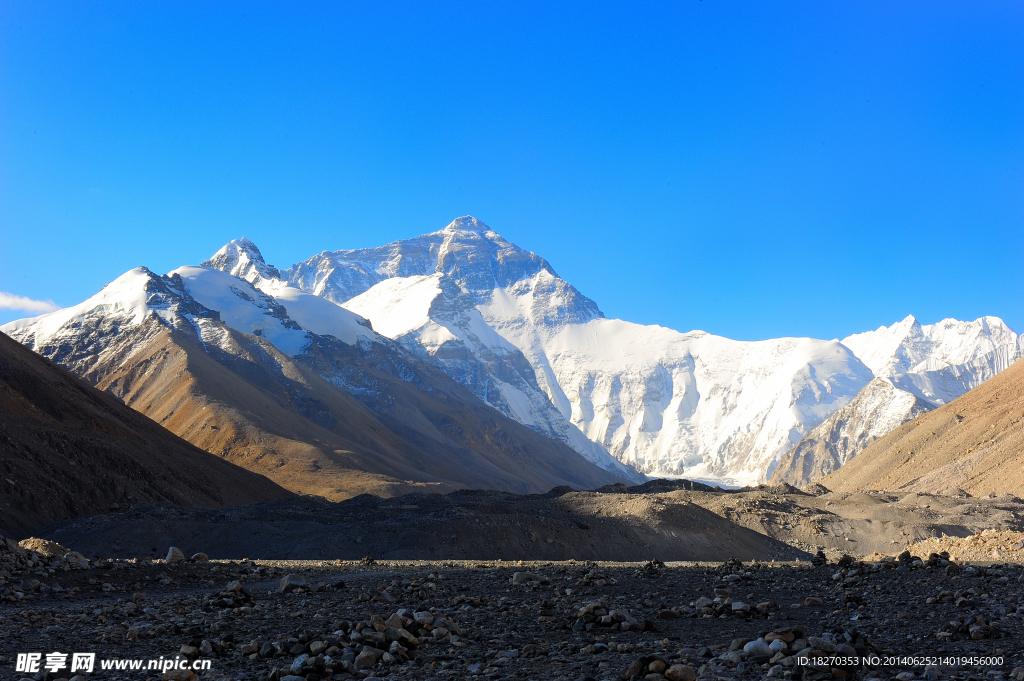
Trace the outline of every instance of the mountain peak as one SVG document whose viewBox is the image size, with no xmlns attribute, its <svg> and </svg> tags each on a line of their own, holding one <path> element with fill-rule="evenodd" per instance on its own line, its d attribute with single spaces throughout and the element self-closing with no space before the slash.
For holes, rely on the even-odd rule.
<svg viewBox="0 0 1024 681">
<path fill-rule="evenodd" d="M 209 259 L 201 264 L 202 267 L 220 270 L 255 284 L 262 279 L 277 279 L 281 277 L 279 270 L 273 266 L 266 263 L 256 244 L 246 237 L 230 241 L 220 249 Z"/>
<path fill-rule="evenodd" d="M 481 233 L 485 233 L 492 232 L 491 228 L 475 217 L 467 215 L 457 218 L 450 223 L 442 230 L 443 232 L 466 231 L 471 231 Z"/>
<path fill-rule="evenodd" d="M 895 326 L 900 329 L 913 329 L 921 326 L 918 320 L 913 314 L 909 314 Z"/>
<path fill-rule="evenodd" d="M 443 237 L 446 241 L 459 243 L 457 242 L 475 241 L 479 239 L 515 249 L 520 250 L 483 222 L 472 216 L 467 215 L 457 218 L 435 234 Z"/>
</svg>

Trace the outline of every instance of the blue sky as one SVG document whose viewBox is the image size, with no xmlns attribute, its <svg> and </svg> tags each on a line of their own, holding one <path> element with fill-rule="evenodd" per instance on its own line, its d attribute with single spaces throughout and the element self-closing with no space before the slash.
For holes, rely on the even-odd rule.
<svg viewBox="0 0 1024 681">
<path fill-rule="evenodd" d="M 1024 332 L 1024 4 L 1015 2 L 737 3 L 712 0 L 665 3 L 444 3 L 0 2 L 0 291 L 70 306 L 137 264 L 162 272 L 205 259 L 225 241 L 245 235 L 257 242 L 270 262 L 282 268 L 324 250 L 370 246 L 439 229 L 456 216 L 473 214 L 519 245 L 544 256 L 609 316 L 744 339 L 797 335 L 836 338 L 915 315 L 923 322 L 994 314 Z M 0 322 L 28 315 L 0 308 Z"/>
</svg>

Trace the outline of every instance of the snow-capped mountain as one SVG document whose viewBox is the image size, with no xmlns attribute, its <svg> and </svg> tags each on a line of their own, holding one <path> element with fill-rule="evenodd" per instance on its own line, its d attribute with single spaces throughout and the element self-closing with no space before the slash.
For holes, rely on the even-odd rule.
<svg viewBox="0 0 1024 681">
<path fill-rule="evenodd" d="M 437 232 L 375 248 L 324 252 L 286 270 L 258 266 L 252 255 L 220 253 L 205 264 L 235 272 L 270 292 L 272 287 L 288 285 L 335 302 L 370 320 L 374 329 L 435 364 L 504 414 L 571 445 L 590 460 L 601 460 L 593 445 L 649 475 L 690 477 L 729 484 L 750 484 L 770 478 L 781 457 L 832 414 L 846 406 L 877 376 L 933 405 L 948 401 L 1008 365 L 1021 355 L 1019 338 L 996 318 L 921 326 L 913 320 L 839 341 L 794 338 L 742 343 L 697 331 L 688 333 L 604 318 L 597 305 L 560 277 L 546 260 L 516 246 L 473 217 L 462 217 Z M 871 433 L 894 420 L 891 414 L 868 428 Z M 907 399 L 893 393 L 897 411 Z"/>
<path fill-rule="evenodd" d="M 918 397 L 935 406 L 946 404 L 1005 369 L 1020 357 L 1024 348 L 1021 338 L 998 318 L 986 317 L 967 322 L 949 319 L 930 325 L 922 325 L 911 315 L 900 322 L 868 332 L 852 335 L 842 340 L 877 376 L 887 378 L 897 387 Z"/>
<path fill-rule="evenodd" d="M 209 267 L 182 267 L 162 277 L 141 266 L 124 274 L 78 306 L 1 326 L 1 331 L 115 396 L 197 445 L 274 479 L 289 489 L 340 498 L 363 492 L 390 494 L 422 489 L 489 488 L 520 492 L 544 492 L 555 486 L 595 487 L 625 479 L 590 464 L 570 448 L 542 436 L 487 407 L 455 380 L 372 330 L 364 318 L 325 299 L 266 278 L 259 284 L 276 295 L 270 295 L 243 279 Z M 638 475 L 605 454 L 611 468 Z M 242 273 L 257 279 L 256 258 Z M 259 255 L 252 243 L 242 245 Z"/>
<path fill-rule="evenodd" d="M 516 346 L 502 338 L 483 317 L 478 307 L 498 285 L 508 286 L 525 279 L 554 275 L 545 260 L 507 243 L 476 220 L 468 219 L 458 227 L 383 248 L 322 254 L 283 273 L 265 263 L 256 245 L 246 239 L 232 241 L 202 265 L 246 279 L 268 295 L 281 298 L 289 311 L 293 306 L 283 298 L 306 297 L 345 303 L 344 308 L 361 315 L 372 311 L 382 334 L 394 339 L 416 355 L 428 358 L 502 414 L 567 444 L 592 463 L 637 483 L 645 479 L 572 426 L 540 388 L 533 366 Z M 594 303 L 560 280 L 557 303 L 539 306 L 542 311 L 569 319 L 581 320 L 601 315 Z M 446 275 L 434 271 L 444 266 Z"/>
<path fill-rule="evenodd" d="M 214 328 L 219 322 L 219 313 L 204 307 L 188 294 L 180 278 L 160 277 L 143 266 L 128 271 L 104 287 L 100 292 L 79 304 L 33 318 L 19 320 L 0 326 L 0 330 L 33 350 L 83 377 L 90 377 L 101 353 L 117 351 L 121 345 L 132 342 L 123 331 L 140 327 L 148 320 L 182 331 L 201 334 L 204 328 Z"/>
</svg>

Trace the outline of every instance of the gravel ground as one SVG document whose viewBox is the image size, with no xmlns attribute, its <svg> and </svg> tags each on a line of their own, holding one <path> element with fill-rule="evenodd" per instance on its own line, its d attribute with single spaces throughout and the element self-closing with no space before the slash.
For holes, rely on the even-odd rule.
<svg viewBox="0 0 1024 681">
<path fill-rule="evenodd" d="M 1001 530 L 987 529 L 965 538 L 944 536 L 940 538 L 933 538 L 910 546 L 911 552 L 917 554 L 935 552 L 947 552 L 954 561 L 1010 561 L 1024 564 L 1024 532 L 1017 532 L 1009 530 Z"/>
<path fill-rule="evenodd" d="M 81 675 L 85 679 L 213 679 L 287 681 L 365 678 L 412 679 L 645 679 L 862 678 L 1019 678 L 1024 662 L 1024 598 L 1021 565 L 963 566 L 937 556 L 837 563 L 659 563 L 403 561 L 224 561 L 104 560 L 85 568 L 21 549 L 8 549 L 0 561 L 4 583 L 0 589 L 0 665 L 4 678 L 45 680 L 74 677 L 68 669 L 16 673 L 17 653 L 96 652 L 97 658 L 209 660 L 209 671 L 102 671 Z"/>
</svg>

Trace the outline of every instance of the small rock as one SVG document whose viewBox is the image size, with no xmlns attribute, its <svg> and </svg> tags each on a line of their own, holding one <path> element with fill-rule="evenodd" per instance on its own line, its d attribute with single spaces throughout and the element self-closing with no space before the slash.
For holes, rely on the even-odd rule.
<svg viewBox="0 0 1024 681">
<path fill-rule="evenodd" d="M 626 679 L 631 679 L 635 676 L 643 674 L 646 670 L 648 662 L 648 657 L 641 657 L 636 659 L 632 662 L 624 675 Z"/>
<path fill-rule="evenodd" d="M 200 552 L 192 555 L 191 560 L 198 562 L 205 562 L 209 560 L 208 554 Z"/>
<path fill-rule="evenodd" d="M 737 651 L 742 650 L 744 646 L 752 640 L 748 638 L 744 638 L 736 638 L 731 640 L 729 647 L 729 651 Z"/>
<path fill-rule="evenodd" d="M 373 667 L 377 661 L 377 655 L 372 651 L 375 650 L 364 646 L 362 651 L 357 656 L 354 661 L 355 666 L 359 669 L 365 669 Z"/>
<path fill-rule="evenodd" d="M 808 645 L 812 648 L 825 652 L 835 652 L 837 647 L 835 643 L 826 640 L 822 638 L 810 636 L 808 639 Z"/>
<path fill-rule="evenodd" d="M 305 587 L 305 581 L 301 576 L 294 574 L 289 574 L 280 580 L 280 590 L 282 593 L 291 592 L 297 589 Z"/>
<path fill-rule="evenodd" d="M 786 643 L 792 643 L 795 639 L 795 634 L 791 628 L 782 629 L 769 633 L 765 638 L 766 642 L 771 643 L 776 640 L 780 640 Z"/>
<path fill-rule="evenodd" d="M 748 642 L 744 645 L 743 650 L 747 655 L 754 657 L 769 657 L 773 655 L 775 651 L 773 651 L 769 645 L 763 641 L 756 640 Z"/>
<path fill-rule="evenodd" d="M 165 560 L 168 563 L 176 563 L 185 560 L 185 556 L 183 552 L 177 547 L 171 546 L 168 550 Z"/>
<path fill-rule="evenodd" d="M 512 577 L 512 583 L 514 586 L 533 581 L 540 581 L 540 577 L 535 574 L 527 572 L 515 572 Z"/>
<path fill-rule="evenodd" d="M 298 675 L 301 674 L 302 670 L 310 656 L 307 654 L 301 654 L 295 658 L 290 666 L 290 671 L 294 674 Z"/>
<path fill-rule="evenodd" d="M 804 607 L 819 607 L 824 605 L 823 599 L 816 597 L 811 596 L 805 598 L 803 603 Z"/>
<path fill-rule="evenodd" d="M 172 671 L 167 671 L 160 677 L 162 681 L 194 681 L 198 678 L 196 674 L 189 670 L 176 670 Z M 77 676 L 72 678 L 71 681 L 78 679 L 85 681 L 85 677 Z"/>
<path fill-rule="evenodd" d="M 697 675 L 695 670 L 691 667 L 687 665 L 675 664 L 664 671 L 664 677 L 670 681 L 695 681 Z"/>
</svg>

